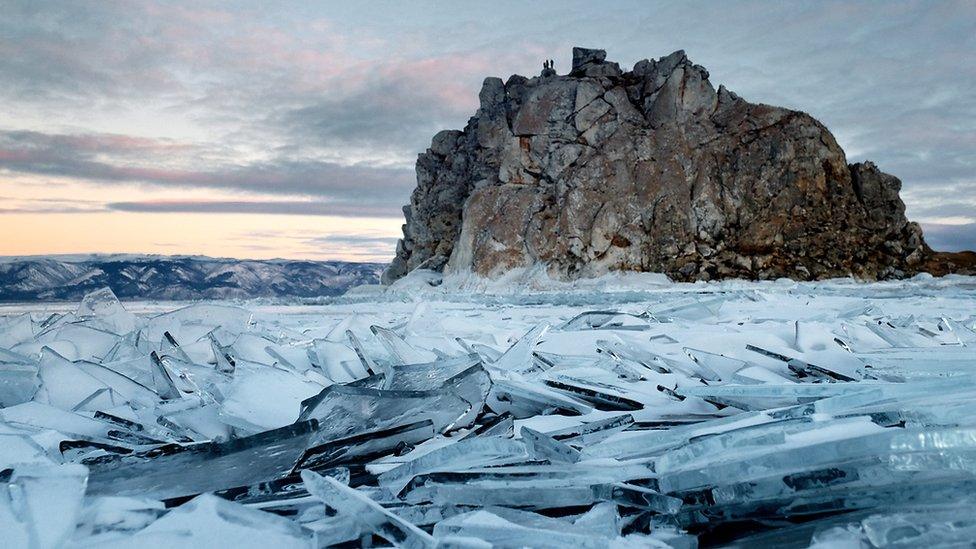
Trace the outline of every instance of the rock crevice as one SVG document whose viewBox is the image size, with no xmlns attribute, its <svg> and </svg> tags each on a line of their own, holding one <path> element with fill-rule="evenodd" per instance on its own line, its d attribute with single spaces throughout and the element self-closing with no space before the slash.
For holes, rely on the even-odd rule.
<svg viewBox="0 0 976 549">
<path fill-rule="evenodd" d="M 899 194 L 901 182 L 869 162 L 850 164 L 827 128 L 803 112 L 748 102 L 723 87 L 714 90 L 707 71 L 679 51 L 659 59 L 639 61 L 628 73 L 606 58 L 605 51 L 574 48 L 571 73 L 559 76 L 548 66 L 541 77 L 485 78 L 478 110 L 462 131 L 440 131 L 417 161 L 417 186 L 404 210 L 406 220 L 396 257 L 383 276 L 388 283 L 419 267 L 496 276 L 508 270 L 543 263 L 555 278 L 593 277 L 615 270 L 657 271 L 679 280 L 795 278 L 808 280 L 849 275 L 868 280 L 902 277 L 923 270 L 932 255 L 917 224 L 908 221 Z"/>
</svg>

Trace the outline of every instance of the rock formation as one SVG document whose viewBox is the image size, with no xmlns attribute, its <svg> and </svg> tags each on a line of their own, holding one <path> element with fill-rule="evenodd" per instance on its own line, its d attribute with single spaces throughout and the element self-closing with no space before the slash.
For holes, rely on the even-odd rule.
<svg viewBox="0 0 976 549">
<path fill-rule="evenodd" d="M 917 224 L 907 221 L 899 194 L 901 182 L 869 162 L 850 164 L 828 129 L 806 113 L 748 102 L 721 86 L 715 91 L 705 70 L 678 51 L 655 61 L 642 60 L 626 73 L 601 50 L 574 48 L 572 72 L 562 77 L 547 69 L 540 77 L 486 78 L 480 93 L 480 107 L 463 131 L 441 131 L 417 161 L 417 186 L 405 211 L 406 222 L 395 260 L 383 275 L 387 283 L 418 267 L 495 276 L 510 269 L 544 263 L 554 278 L 593 277 L 614 270 L 662 272 L 677 280 L 794 278 L 807 280 L 850 275 L 867 280 L 901 277 L 924 270 L 934 257 Z"/>
</svg>

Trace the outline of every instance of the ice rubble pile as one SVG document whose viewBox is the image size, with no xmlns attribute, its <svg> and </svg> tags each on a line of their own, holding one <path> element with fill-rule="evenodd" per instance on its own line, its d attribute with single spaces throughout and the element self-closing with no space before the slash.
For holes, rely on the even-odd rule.
<svg viewBox="0 0 976 549">
<path fill-rule="evenodd" d="M 377 542 L 407 547 L 686 547 L 716 543 L 800 545 L 934 546 L 976 538 L 976 397 L 974 316 L 941 316 L 933 302 L 914 304 L 915 315 L 893 313 L 853 295 L 821 296 L 819 312 L 801 292 L 693 288 L 603 310 L 419 305 L 410 315 L 357 313 L 364 305 L 292 321 L 257 321 L 243 308 L 201 303 L 146 319 L 127 312 L 108 289 L 87 295 L 75 314 L 0 317 L 0 539 L 10 546 L 320 546 Z M 514 326 L 525 333 L 507 343 Z"/>
</svg>

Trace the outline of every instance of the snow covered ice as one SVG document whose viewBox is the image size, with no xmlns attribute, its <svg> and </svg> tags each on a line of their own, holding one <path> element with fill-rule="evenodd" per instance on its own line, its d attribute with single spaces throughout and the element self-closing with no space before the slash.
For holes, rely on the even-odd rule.
<svg viewBox="0 0 976 549">
<path fill-rule="evenodd" d="M 322 547 L 336 544 L 417 547 L 627 547 L 763 546 L 934 547 L 972 543 L 976 528 L 976 279 L 959 276 L 866 284 L 851 281 L 677 284 L 650 275 L 614 276 L 562 285 L 536 277 L 491 282 L 416 272 L 387 289 L 365 287 L 323 304 L 119 302 L 109 290 L 94 292 L 73 308 L 47 303 L 0 306 L 0 539 L 4 547 Z"/>
</svg>

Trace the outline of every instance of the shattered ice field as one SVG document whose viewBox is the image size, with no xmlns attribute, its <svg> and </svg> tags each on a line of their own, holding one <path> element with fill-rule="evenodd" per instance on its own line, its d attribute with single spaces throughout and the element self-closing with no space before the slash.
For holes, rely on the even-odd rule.
<svg viewBox="0 0 976 549">
<path fill-rule="evenodd" d="M 670 284 L 653 277 L 611 278 L 571 287 L 470 288 L 417 276 L 383 290 L 368 287 L 322 304 L 118 302 L 109 290 L 89 294 L 81 304 L 41 303 L 0 305 L 0 547 L 322 547 L 336 544 L 417 547 L 622 547 L 769 546 L 932 547 L 970 543 L 976 536 L 976 278 L 956 276 L 871 284 L 850 281 Z"/>
</svg>

